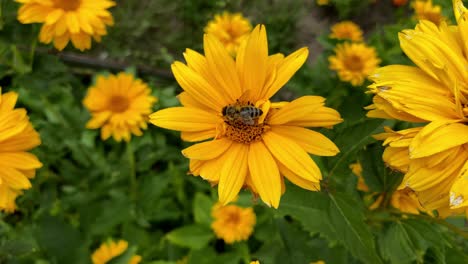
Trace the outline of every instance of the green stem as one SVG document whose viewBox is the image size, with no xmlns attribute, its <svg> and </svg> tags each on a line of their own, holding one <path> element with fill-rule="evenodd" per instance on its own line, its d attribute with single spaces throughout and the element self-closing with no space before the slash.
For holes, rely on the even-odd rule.
<svg viewBox="0 0 468 264">
<path fill-rule="evenodd" d="M 130 196 L 133 201 L 135 201 L 137 197 L 137 187 L 138 189 L 136 175 L 135 162 L 135 158 L 133 148 L 130 140 L 127 144 L 127 151 L 129 166 L 129 174 L 130 180 L 129 178 L 130 188 Z"/>
</svg>

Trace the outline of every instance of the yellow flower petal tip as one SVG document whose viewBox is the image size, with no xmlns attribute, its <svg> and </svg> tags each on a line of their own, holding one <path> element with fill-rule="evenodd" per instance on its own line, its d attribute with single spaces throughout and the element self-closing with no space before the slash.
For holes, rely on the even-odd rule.
<svg viewBox="0 0 468 264">
<path fill-rule="evenodd" d="M 112 26 L 114 22 L 112 15 L 107 9 L 115 5 L 115 2 L 110 0 L 62 0 L 46 1 L 16 0 L 14 1 L 21 3 L 18 13 L 18 19 L 22 24 L 38 23 L 42 24 L 39 37 L 40 42 L 48 44 L 53 42 L 55 48 L 62 51 L 68 44 L 71 41 L 74 47 L 82 51 L 91 48 L 91 43 L 93 38 L 99 42 L 102 36 L 107 34 L 106 26 Z"/>
<path fill-rule="evenodd" d="M 190 159 L 190 173 L 201 177 L 218 188 L 219 201 L 224 205 L 234 200 L 242 188 L 249 189 L 267 205 L 276 208 L 280 206 L 280 199 L 284 189 L 284 177 L 300 187 L 314 191 L 320 190 L 321 172 L 309 154 L 324 156 L 335 156 L 339 151 L 335 144 L 320 133 L 309 129 L 311 127 L 330 127 L 342 121 L 338 112 L 325 106 L 325 98 L 318 96 L 305 96 L 290 102 L 271 103 L 270 98 L 280 90 L 306 61 L 308 54 L 308 48 L 302 48 L 285 57 L 281 54 L 268 55 L 267 30 L 264 25 L 257 25 L 245 38 L 241 43 L 235 57 L 230 56 L 228 50 L 209 33 L 204 38 L 204 56 L 188 48 L 184 54 L 186 64 L 177 61 L 172 64 L 172 70 L 183 91 L 178 97 L 183 106 L 164 109 L 150 115 L 150 122 L 160 127 L 181 131 L 181 138 L 188 141 L 204 141 L 182 151 L 183 155 Z"/>
<path fill-rule="evenodd" d="M 353 22 L 351 21 L 343 21 L 336 24 L 331 27 L 331 32 L 329 36 L 331 38 L 338 39 L 356 41 L 354 42 L 359 42 L 363 41 L 363 33 L 359 26 Z"/>
<path fill-rule="evenodd" d="M 18 94 L 14 92 L 9 92 L 2 94 L 0 88 L 0 183 L 0 211 L 11 213 L 17 209 L 16 198 L 24 192 L 22 191 L 32 187 L 30 180 L 35 176 L 35 171 L 43 166 L 42 164 L 34 154 L 28 152 L 41 144 L 39 133 L 33 128 L 25 109 L 14 107 L 18 98 Z"/>
<path fill-rule="evenodd" d="M 83 100 L 84 106 L 88 109 L 91 114 L 91 118 L 86 125 L 87 128 L 92 129 L 101 128 L 101 137 L 104 141 L 111 137 L 118 142 L 123 140 L 130 141 L 132 134 L 138 136 L 142 136 L 142 130 L 146 129 L 148 120 L 148 116 L 151 112 L 154 104 L 158 99 L 151 95 L 151 90 L 147 84 L 129 74 L 123 72 L 116 75 L 110 75 L 107 77 L 99 76 L 95 84 L 89 88 L 87 94 Z"/>
</svg>

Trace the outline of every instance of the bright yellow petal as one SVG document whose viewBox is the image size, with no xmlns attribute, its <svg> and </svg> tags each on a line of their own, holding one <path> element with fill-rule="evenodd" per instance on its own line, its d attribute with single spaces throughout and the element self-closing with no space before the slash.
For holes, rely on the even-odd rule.
<svg viewBox="0 0 468 264">
<path fill-rule="evenodd" d="M 157 126 L 173 130 L 194 132 L 215 129 L 217 123 L 222 122 L 220 118 L 208 112 L 198 109 L 194 108 L 182 107 L 173 107 L 158 111 L 154 113 L 149 116 L 151 123 Z"/>
<path fill-rule="evenodd" d="M 281 195 L 281 180 L 277 164 L 267 148 L 262 141 L 250 144 L 250 148 L 248 156 L 249 171 L 251 178 L 256 190 L 259 194 L 261 198 L 266 204 L 275 208 L 278 208 Z"/>
<path fill-rule="evenodd" d="M 201 160 L 210 160 L 216 158 L 225 152 L 232 145 L 232 141 L 226 138 L 214 140 L 199 143 L 192 146 L 182 150 L 182 154 L 186 157 L 190 159 Z"/>
<path fill-rule="evenodd" d="M 309 181 L 318 182 L 322 177 L 321 173 L 319 169 L 315 163 L 303 148 L 302 148 L 296 143 L 291 139 L 285 137 L 270 131 L 264 134 L 263 139 L 267 147 L 276 159 L 280 162 L 286 167 L 299 176 Z"/>
<path fill-rule="evenodd" d="M 451 209 L 455 209 L 463 207 L 468 206 L 468 161 L 466 161 L 462 169 L 461 170 L 459 175 L 453 184 L 450 191 L 450 203 Z"/>
<path fill-rule="evenodd" d="M 278 161 L 277 160 L 278 167 L 280 171 L 281 174 L 294 184 L 304 189 L 310 190 L 313 191 L 319 191 L 320 189 L 320 183 L 311 181 L 309 181 L 301 177 L 300 177 L 296 174 L 283 165 Z"/>
<path fill-rule="evenodd" d="M 314 111 L 324 105 L 325 98 L 318 96 L 303 96 L 291 102 L 283 107 L 277 111 L 272 113 L 269 119 L 268 123 L 272 125 L 280 125 L 285 124 L 293 120 L 303 118 Z"/>
<path fill-rule="evenodd" d="M 220 172 L 220 176 L 218 188 L 219 200 L 224 206 L 235 199 L 243 185 L 248 171 L 248 155 L 249 149 L 247 145 L 239 143 L 233 143 L 228 151 L 224 152 L 225 159 Z"/>
</svg>

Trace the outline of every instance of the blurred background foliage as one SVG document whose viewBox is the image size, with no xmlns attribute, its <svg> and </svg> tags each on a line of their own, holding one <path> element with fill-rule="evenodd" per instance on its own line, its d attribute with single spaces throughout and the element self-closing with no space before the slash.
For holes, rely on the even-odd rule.
<svg viewBox="0 0 468 264">
<path fill-rule="evenodd" d="M 154 0 L 150 1 L 122 0 L 111 10 L 116 22 L 100 44 L 93 43 L 92 51 L 81 54 L 69 47 L 61 54 L 50 47 L 37 43 L 38 25 L 21 25 L 16 21 L 17 4 L 12 1 L 0 1 L 0 84 L 4 91 L 19 92 L 19 106 L 27 109 L 32 122 L 41 135 L 42 143 L 34 152 L 44 164 L 33 181 L 33 187 L 17 200 L 19 209 L 14 214 L 0 214 L 0 263 L 90 263 L 90 254 L 107 238 L 126 239 L 131 246 L 128 250 L 143 256 L 143 263 L 168 264 L 184 259 L 190 263 L 248 263 L 252 259 L 259 259 L 262 263 L 308 263 L 320 260 L 330 263 L 468 263 L 468 240 L 464 218 L 442 220 L 423 215 L 407 215 L 389 207 L 388 203 L 373 211 L 369 210 L 361 192 L 356 190 L 356 178 L 348 166 L 357 161 L 365 163 L 363 175 L 372 192 L 382 193 L 388 200 L 402 176 L 385 168 L 381 159 L 382 147 L 370 135 L 383 131 L 383 125 L 393 126 L 395 122 L 367 119 L 363 107 L 371 103 L 370 95 L 365 94 L 365 85 L 356 88 L 339 81 L 335 73 L 329 70 L 327 58 L 338 41 L 327 38 L 329 26 L 343 19 L 351 19 L 364 29 L 367 44 L 375 47 L 382 61 L 381 65 L 410 63 L 399 48 L 397 33 L 402 29 L 415 27 L 409 5 L 397 8 L 387 1 L 332 0 L 330 6 L 318 7 L 312 1 L 284 0 L 253 1 L 233 0 Z M 214 15 L 225 10 L 241 12 L 254 23 L 267 24 L 270 53 L 289 53 L 302 46 L 309 46 L 311 55 L 308 62 L 275 98 L 289 100 L 305 94 L 321 95 L 327 98 L 327 105 L 338 110 L 346 121 L 333 129 L 320 131 L 335 141 L 342 153 L 335 157 L 313 157 L 324 173 L 323 190 L 315 194 L 289 185 L 278 210 L 270 209 L 246 192 L 241 193 L 238 204 L 254 207 L 257 217 L 254 233 L 248 241 L 228 245 L 216 238 L 210 228 L 211 220 L 210 211 L 217 198 L 216 191 L 200 178 L 187 175 L 188 163 L 179 151 L 187 145 L 181 141 L 178 133 L 150 126 L 142 137 L 133 137 L 130 144 L 99 140 L 99 132 L 84 129 L 90 114 L 82 107 L 82 99 L 97 74 L 122 70 L 132 72 L 149 83 L 159 100 L 154 110 L 178 105 L 177 94 L 181 91 L 168 69 L 174 60 L 181 60 L 185 47 L 202 51 L 203 28 Z M 441 6 L 450 18 L 450 1 L 433 1 Z M 110 262 L 116 264 L 124 263 L 121 258 Z"/>
</svg>

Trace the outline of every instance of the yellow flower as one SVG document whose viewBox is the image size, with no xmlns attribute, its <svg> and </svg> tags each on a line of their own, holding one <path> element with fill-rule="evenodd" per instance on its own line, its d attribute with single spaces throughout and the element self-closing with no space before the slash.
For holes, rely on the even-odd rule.
<svg viewBox="0 0 468 264">
<path fill-rule="evenodd" d="M 453 209 L 468 208 L 468 89 L 468 74 L 466 70 L 468 49 L 468 28 L 467 11 L 460 0 L 453 0 L 454 10 L 458 25 L 449 27 L 444 21 L 438 26 L 429 21 L 420 21 L 415 30 L 405 30 L 399 34 L 400 44 L 403 50 L 416 66 L 391 65 L 378 69 L 370 78 L 375 82 L 369 87 L 371 93 L 375 94 L 372 105 L 368 107 L 368 116 L 400 120 L 418 123 L 418 127 L 395 132 L 388 130 L 379 136 L 390 151 L 382 158 L 392 167 L 405 173 L 400 189 L 409 188 L 415 191 L 424 208 L 428 210 L 446 210 L 447 206 Z"/>
<path fill-rule="evenodd" d="M 331 38 L 338 39 L 342 39 L 349 40 L 357 42 L 363 41 L 363 33 L 359 26 L 351 21 L 343 21 L 332 26 L 331 29 L 331 34 L 328 36 Z"/>
<path fill-rule="evenodd" d="M 211 34 L 218 39 L 232 56 L 235 56 L 239 47 L 240 43 L 248 36 L 252 29 L 252 26 L 248 19 L 244 18 L 241 13 L 236 13 L 232 14 L 228 12 L 225 12 L 222 14 L 215 15 L 214 19 L 208 23 L 204 30 L 206 34 Z"/>
<path fill-rule="evenodd" d="M 412 3 L 412 7 L 414 10 L 414 17 L 418 20 L 428 20 L 432 22 L 437 25 L 438 25 L 443 21 L 447 19 L 442 15 L 440 6 L 432 4 L 432 0 L 416 0 Z"/>
<path fill-rule="evenodd" d="M 328 5 L 330 2 L 330 0 L 316 0 L 316 4 L 320 6 Z"/>
<path fill-rule="evenodd" d="M 362 167 L 360 163 L 353 163 L 355 164 L 350 164 L 350 166 L 349 166 L 353 173 L 354 174 L 358 177 L 357 189 L 364 192 L 368 192 L 369 190 L 368 186 L 366 184 L 362 175 Z"/>
<path fill-rule="evenodd" d="M 124 241 L 125 240 L 120 240 L 116 242 L 112 240 L 109 240 L 101 245 L 97 250 L 95 250 L 91 257 L 93 264 L 104 264 L 110 261 L 114 258 L 123 254 L 127 250 L 128 246 L 128 242 Z M 138 255 L 133 255 L 128 263 L 129 264 L 138 264 L 142 258 Z"/>
<path fill-rule="evenodd" d="M 120 142 L 123 139 L 128 142 L 132 134 L 139 136 L 143 135 L 141 129 L 147 129 L 147 116 L 151 113 L 153 104 L 157 101 L 157 97 L 151 96 L 151 89 L 145 83 L 129 74 L 121 72 L 117 75 L 109 75 L 108 77 L 100 76 L 98 77 L 95 85 L 89 88 L 86 96 L 83 101 L 84 106 L 91 112 L 92 117 L 85 126 L 90 129 L 101 128 L 101 138 L 105 140 L 112 136 L 115 140 Z"/>
<path fill-rule="evenodd" d="M 246 240 L 249 238 L 253 231 L 254 226 L 256 222 L 256 217 L 253 208 L 244 208 L 234 205 L 229 205 L 223 206 L 219 204 L 215 204 L 212 209 L 212 216 L 214 220 L 211 225 L 211 227 L 218 238 L 223 239 L 226 243 L 231 244 L 235 242 Z"/>
<path fill-rule="evenodd" d="M 176 61 L 171 67 L 176 79 L 185 91 L 178 96 L 183 106 L 160 110 L 150 116 L 150 121 L 160 127 L 182 131 L 182 139 L 189 141 L 199 141 L 215 138 L 186 148 L 182 153 L 190 159 L 190 170 L 192 174 L 200 176 L 214 185 L 218 185 L 219 200 L 225 205 L 236 197 L 242 187 L 247 186 L 267 204 L 277 209 L 284 186 L 282 175 L 298 186 L 310 190 L 318 190 L 321 172 L 308 153 L 324 156 L 335 156 L 339 151 L 335 144 L 321 134 L 304 127 L 330 127 L 342 121 L 337 111 L 324 106 L 324 98 L 317 96 L 305 96 L 290 102 L 272 103 L 269 99 L 287 82 L 306 60 L 308 53 L 307 49 L 303 48 L 286 57 L 281 54 L 268 56 L 266 29 L 263 25 L 258 25 L 240 48 L 235 61 L 212 35 L 204 35 L 205 57 L 188 48 L 184 55 L 188 65 Z"/>
<path fill-rule="evenodd" d="M 40 136 L 35 130 L 30 122 L 25 109 L 21 108 L 17 109 L 14 108 L 19 94 L 12 92 L 1 94 L 0 88 L 0 211 L 13 212 L 16 208 L 15 200 L 18 195 L 22 194 L 22 190 L 32 188 L 30 179 L 34 177 L 36 169 L 42 167 L 42 164 L 35 155 L 28 152 L 35 147 L 41 144 Z"/>
<path fill-rule="evenodd" d="M 341 81 L 349 82 L 354 86 L 358 86 L 363 84 L 367 76 L 375 70 L 380 62 L 380 60 L 377 56 L 375 49 L 363 43 L 345 43 L 341 44 L 338 44 L 335 49 L 335 56 L 329 56 L 329 69 L 337 71 L 339 77 Z"/>
<path fill-rule="evenodd" d="M 250 264 L 259 264 L 261 263 L 257 260 L 255 261 L 251 261 Z"/>
<path fill-rule="evenodd" d="M 312 262 L 309 264 L 325 264 L 326 262 L 322 260 L 317 260 L 319 261 Z"/>
<path fill-rule="evenodd" d="M 91 38 L 98 42 L 101 42 L 101 37 L 107 34 L 106 27 L 114 24 L 112 15 L 107 9 L 115 5 L 114 1 L 108 0 L 14 0 L 22 4 L 18 12 L 18 19 L 22 24 L 39 23 L 43 23 L 39 37 L 39 41 L 47 44 L 53 41 L 56 49 L 61 50 L 65 48 L 71 39 L 73 46 L 82 51 L 91 48 Z"/>
</svg>

